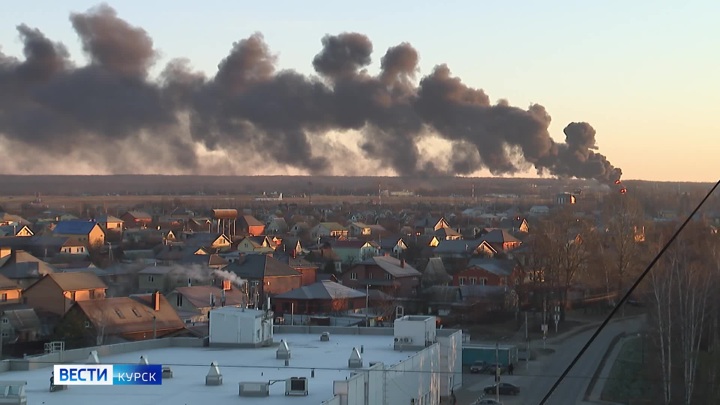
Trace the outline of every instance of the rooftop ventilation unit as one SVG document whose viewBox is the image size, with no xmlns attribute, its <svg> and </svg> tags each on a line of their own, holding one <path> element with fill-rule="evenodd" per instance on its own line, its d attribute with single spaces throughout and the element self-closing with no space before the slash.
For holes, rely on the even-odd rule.
<svg viewBox="0 0 720 405">
<path fill-rule="evenodd" d="M 323 332 L 320 337 L 320 341 L 329 341 L 330 339 L 330 333 L 328 332 Z"/>
<path fill-rule="evenodd" d="M 144 355 L 143 354 L 140 358 L 140 360 L 139 364 L 142 365 L 148 365 L 150 364 L 146 356 Z"/>
<path fill-rule="evenodd" d="M 269 396 L 269 382 L 239 382 L 239 396 L 248 397 L 265 397 Z"/>
<path fill-rule="evenodd" d="M 308 396 L 308 381 L 306 377 L 292 377 L 286 381 L 286 387 L 285 396 Z"/>
<path fill-rule="evenodd" d="M 287 360 L 291 358 L 291 353 L 289 348 L 287 344 L 288 343 L 283 340 L 281 340 L 278 348 L 276 352 L 276 359 L 282 359 Z"/>
<path fill-rule="evenodd" d="M 87 362 L 89 363 L 87 364 L 100 364 L 100 361 L 98 356 L 98 352 L 95 350 L 94 350 L 90 352 Z"/>
<path fill-rule="evenodd" d="M 361 368 L 363 367 L 363 363 L 362 358 L 360 354 L 356 348 L 353 348 L 349 359 L 348 360 L 348 367 L 351 368 Z"/>
<path fill-rule="evenodd" d="M 206 376 L 206 385 L 211 386 L 217 386 L 222 385 L 223 378 L 218 366 L 217 362 L 213 361 L 210 366 L 210 370 Z"/>
</svg>

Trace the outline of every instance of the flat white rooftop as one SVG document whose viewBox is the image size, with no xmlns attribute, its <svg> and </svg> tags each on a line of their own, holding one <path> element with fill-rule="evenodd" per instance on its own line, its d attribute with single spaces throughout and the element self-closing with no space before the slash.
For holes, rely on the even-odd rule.
<svg viewBox="0 0 720 405">
<path fill-rule="evenodd" d="M 134 352 L 99 358 L 101 364 L 138 364 L 141 355 L 146 356 L 150 364 L 161 364 L 172 367 L 173 379 L 164 379 L 162 386 L 71 386 L 66 390 L 49 393 L 49 383 L 52 367 L 29 371 L 12 371 L 0 373 L 0 380 L 23 380 L 28 382 L 26 389 L 28 403 L 55 405 L 97 404 L 102 405 L 197 405 L 234 403 L 275 405 L 294 404 L 319 404 L 333 397 L 333 381 L 346 379 L 353 370 L 348 368 L 348 360 L 354 346 L 358 349 L 363 346 L 363 367 L 368 368 L 370 362 L 382 362 L 386 365 L 394 365 L 416 353 L 412 351 L 401 352 L 393 350 L 393 336 L 331 335 L 329 342 L 321 342 L 319 334 L 275 334 L 274 341 L 286 340 L 291 351 L 289 367 L 284 366 L 284 360 L 276 359 L 277 346 L 253 349 L 211 348 L 184 348 L 174 347 Z M 264 382 L 292 377 L 308 377 L 308 396 L 286 397 L 284 381 L 270 385 L 270 397 L 239 397 L 239 382 Z M 217 361 L 223 378 L 223 386 L 205 386 L 205 378 L 213 361 Z M 311 368 L 315 368 L 315 377 L 311 378 Z"/>
</svg>

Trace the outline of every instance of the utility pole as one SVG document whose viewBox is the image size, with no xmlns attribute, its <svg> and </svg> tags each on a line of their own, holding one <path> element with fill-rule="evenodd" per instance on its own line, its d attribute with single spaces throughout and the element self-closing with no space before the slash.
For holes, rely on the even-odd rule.
<svg viewBox="0 0 720 405">
<path fill-rule="evenodd" d="M 525 315 L 525 329 L 526 349 L 526 370 L 529 369 L 530 348 L 530 344 L 528 326 L 528 315 L 526 310 Z"/>
<path fill-rule="evenodd" d="M 157 330 L 156 317 L 157 316 L 153 315 L 153 339 L 156 339 L 157 337 Z"/>
<path fill-rule="evenodd" d="M 368 320 L 369 312 L 369 284 L 366 284 L 366 305 L 365 309 L 366 327 L 369 327 L 369 318 Z"/>
<path fill-rule="evenodd" d="M 496 342 L 496 349 L 495 354 L 496 360 L 495 364 L 496 372 L 496 379 L 495 377 L 496 385 L 496 399 L 499 404 L 500 400 L 499 392 L 500 388 L 500 376 L 499 355 L 499 342 Z"/>
</svg>

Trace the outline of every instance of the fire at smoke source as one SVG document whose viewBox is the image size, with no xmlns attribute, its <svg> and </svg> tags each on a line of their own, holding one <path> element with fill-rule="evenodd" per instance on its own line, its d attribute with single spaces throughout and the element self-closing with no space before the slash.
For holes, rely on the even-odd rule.
<svg viewBox="0 0 720 405">
<path fill-rule="evenodd" d="M 531 164 L 538 172 L 565 177 L 592 178 L 611 185 L 622 173 L 597 151 L 595 130 L 585 122 L 570 123 L 564 130 L 565 142 L 555 142 L 548 132 L 551 119 L 543 106 L 535 104 L 523 110 L 504 101 L 493 104 L 485 91 L 467 86 L 442 63 L 425 77 L 419 77 L 419 54 L 408 42 L 389 48 L 380 59 L 380 73 L 372 75 L 365 69 L 372 63 L 373 45 L 369 38 L 357 32 L 322 37 L 322 49 L 311 61 L 318 76 L 305 76 L 291 70 L 277 70 L 277 58 L 259 33 L 234 43 L 212 78 L 193 71 L 186 60 L 171 60 L 157 80 L 149 77 L 149 71 L 159 57 L 148 32 L 121 19 L 113 8 L 103 4 L 84 13 L 71 13 L 70 19 L 89 61 L 84 67 L 73 64 L 64 45 L 50 40 L 40 30 L 21 24 L 16 28 L 24 45 L 24 60 L 0 54 L 0 150 L 10 151 L 22 147 L 27 153 L 0 155 L 0 171 L 23 167 L 23 156 L 45 156 L 66 164 L 82 161 L 110 173 L 127 173 L 132 167 L 156 167 L 168 172 L 197 173 L 210 170 L 198 150 L 229 154 L 231 162 L 255 157 L 311 174 L 337 173 L 347 169 L 334 163 L 365 159 L 403 176 L 468 175 L 485 168 L 495 175 L 516 174 Z M 449 159 L 430 159 L 422 154 L 417 144 L 430 135 L 449 141 L 454 155 Z M 360 156 L 351 156 L 351 149 L 330 140 L 328 133 L 345 133 L 350 130 L 361 131 Z"/>
</svg>

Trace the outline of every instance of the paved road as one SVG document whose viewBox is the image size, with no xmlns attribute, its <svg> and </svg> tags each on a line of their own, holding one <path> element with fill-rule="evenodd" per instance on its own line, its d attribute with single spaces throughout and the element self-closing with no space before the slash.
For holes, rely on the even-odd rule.
<svg viewBox="0 0 720 405">
<path fill-rule="evenodd" d="M 504 405 L 538 405 L 554 383 L 593 334 L 593 329 L 568 338 L 561 343 L 546 345 L 555 350 L 554 354 L 541 357 L 527 364 L 519 363 L 514 376 L 503 375 L 501 380 L 521 387 L 521 394 L 516 397 L 500 396 Z M 593 376 L 607 353 L 614 338 L 622 333 L 633 333 L 639 330 L 642 321 L 639 317 L 612 322 L 604 329 L 557 388 L 545 405 L 561 405 L 584 404 L 583 399 Z M 470 404 L 477 397 L 483 395 L 483 388 L 493 383 L 493 377 L 489 375 L 480 375 L 464 374 L 463 388 L 458 394 L 458 405 Z M 543 344 L 540 342 L 533 342 L 534 346 Z"/>
</svg>

